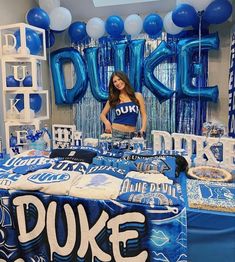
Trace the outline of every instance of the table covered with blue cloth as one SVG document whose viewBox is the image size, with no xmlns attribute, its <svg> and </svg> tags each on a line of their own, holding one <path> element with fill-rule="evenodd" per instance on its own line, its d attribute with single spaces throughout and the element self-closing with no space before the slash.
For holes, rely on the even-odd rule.
<svg viewBox="0 0 235 262">
<path fill-rule="evenodd" d="M 14 191 L 0 190 L 0 231 L 1 235 L 0 250 L 0 260 L 9 262 L 24 261 L 42 262 L 51 261 L 71 261 L 100 262 L 109 261 L 116 262 L 169 261 L 185 261 L 187 257 L 186 211 L 184 207 L 171 208 L 159 207 L 150 210 L 141 204 L 125 203 L 120 203 L 116 201 L 88 199 L 67 196 L 49 195 L 39 192 Z"/>
<path fill-rule="evenodd" d="M 0 189 L 0 260 L 9 262 L 32 261 L 54 261 L 101 262 L 106 261 L 135 262 L 152 261 L 173 262 L 234 261 L 235 255 L 235 214 L 227 212 L 213 211 L 189 208 L 186 184 L 187 179 L 185 173 L 180 173 L 178 182 L 181 186 L 184 201 L 175 202 L 174 199 L 176 190 L 175 185 L 168 184 L 162 187 L 145 181 L 140 182 L 136 177 L 136 172 L 132 178 L 128 169 L 123 180 L 122 167 L 129 168 L 133 167 L 133 162 L 128 161 L 139 156 L 133 154 L 118 162 L 109 157 L 108 165 L 98 163 L 89 165 L 85 162 L 71 163 L 70 160 L 50 159 L 39 156 L 10 159 L 1 171 L 1 187 L 9 189 Z M 170 156 L 169 159 L 161 158 L 152 160 L 145 163 L 140 159 L 135 160 L 140 170 L 155 164 L 167 176 L 160 179 L 175 178 L 176 163 Z M 124 185 L 121 189 L 134 188 L 137 193 L 133 195 L 133 190 L 127 193 L 117 187 L 119 193 L 118 198 L 95 198 L 96 194 L 100 195 L 106 193 L 113 195 L 116 183 Z M 149 202 L 145 202 L 144 198 L 140 198 L 139 190 L 146 188 L 156 185 L 155 195 L 151 195 L 149 191 L 145 195 L 152 196 Z M 79 198 L 74 195 L 72 189 L 79 188 Z M 131 196 L 141 202 L 128 202 Z M 128 175 L 128 187 L 124 183 Z M 181 200 L 181 193 L 177 199 Z M 99 156 L 98 161 L 103 161 Z M 91 185 L 92 190 L 88 191 Z"/>
<path fill-rule="evenodd" d="M 197 262 L 206 262 L 210 261 L 217 262 L 231 262 L 235 261 L 235 213 L 199 209 L 189 208 L 187 200 L 186 178 L 184 174 L 181 174 L 181 179 L 182 191 L 184 195 L 186 202 L 187 213 L 188 235 L 188 261 Z"/>
</svg>

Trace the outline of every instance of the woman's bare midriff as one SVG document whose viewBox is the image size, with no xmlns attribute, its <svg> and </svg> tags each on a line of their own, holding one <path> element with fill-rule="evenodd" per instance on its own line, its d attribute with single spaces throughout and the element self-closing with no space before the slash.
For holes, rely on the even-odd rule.
<svg viewBox="0 0 235 262">
<path fill-rule="evenodd" d="M 112 126 L 112 128 L 123 132 L 134 132 L 136 131 L 136 127 L 128 125 L 113 123 Z"/>
</svg>

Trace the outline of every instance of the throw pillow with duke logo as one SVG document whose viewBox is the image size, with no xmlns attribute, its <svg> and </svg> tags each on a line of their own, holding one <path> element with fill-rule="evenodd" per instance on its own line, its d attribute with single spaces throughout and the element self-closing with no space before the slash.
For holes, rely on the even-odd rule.
<svg viewBox="0 0 235 262">
<path fill-rule="evenodd" d="M 180 195 L 176 185 L 166 183 L 162 183 L 158 184 L 132 178 L 125 178 L 121 186 L 120 192 L 118 198 L 119 200 L 124 201 L 140 203 L 148 205 L 153 208 L 156 206 L 171 206 L 182 205 L 182 201 Z"/>
<path fill-rule="evenodd" d="M 52 165 L 58 161 L 58 159 L 57 158 L 53 159 L 47 158 L 49 157 L 37 156 L 24 156 L 22 157 L 14 157 L 10 158 L 3 163 L 2 164 L 0 167 L 0 169 L 3 173 L 4 169 L 6 171 L 10 171 L 14 173 L 21 174 L 25 174 L 34 171 L 44 168 L 48 168 Z"/>
<path fill-rule="evenodd" d="M 0 169 L 0 188 L 5 189 L 10 189 L 13 185 L 15 183 L 24 175 L 31 172 L 36 171 L 43 168 L 44 169 L 50 168 L 53 164 L 55 164 L 58 159 L 49 159 L 48 157 L 38 156 L 25 156 L 19 157 L 13 157 L 8 159 L 3 163 L 1 164 Z"/>
<path fill-rule="evenodd" d="M 153 170 L 157 171 L 160 173 L 164 174 L 171 179 L 173 179 L 175 178 L 176 166 L 175 158 L 170 156 L 160 156 L 156 157 L 152 157 L 143 159 L 139 159 L 135 160 L 135 164 L 137 168 L 137 171 L 141 171 L 141 172 Z"/>
<path fill-rule="evenodd" d="M 43 192 L 48 194 L 63 195 L 68 195 L 70 188 L 75 181 L 80 179 L 84 174 L 89 164 L 82 162 L 61 161 L 57 163 L 48 169 L 42 169 L 25 175 L 12 185 L 11 189 L 20 190 L 38 191 Z"/>
<path fill-rule="evenodd" d="M 14 173 L 10 170 L 11 171 L 6 171 L 0 168 L 0 189 L 10 189 L 12 185 L 13 184 L 17 181 L 23 176 L 22 174 L 18 174 Z"/>
<path fill-rule="evenodd" d="M 73 184 L 68 195 L 77 197 L 97 199 L 115 199 L 118 195 L 121 184 L 127 173 L 127 171 L 122 169 L 110 166 L 102 166 L 90 165 L 89 169 L 87 170 L 87 174 L 83 176 Z"/>
</svg>

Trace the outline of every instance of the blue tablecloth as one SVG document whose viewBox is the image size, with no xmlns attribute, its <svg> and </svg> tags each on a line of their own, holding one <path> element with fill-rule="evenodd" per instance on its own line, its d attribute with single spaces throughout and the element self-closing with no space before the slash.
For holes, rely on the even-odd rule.
<svg viewBox="0 0 235 262">
<path fill-rule="evenodd" d="M 181 178 L 182 190 L 185 197 L 187 210 L 188 238 L 188 257 L 190 262 L 235 262 L 235 213 L 213 211 L 196 209 L 189 208 L 188 206 L 186 192 L 187 194 L 186 183 L 186 178 L 184 174 L 181 174 Z"/>
</svg>

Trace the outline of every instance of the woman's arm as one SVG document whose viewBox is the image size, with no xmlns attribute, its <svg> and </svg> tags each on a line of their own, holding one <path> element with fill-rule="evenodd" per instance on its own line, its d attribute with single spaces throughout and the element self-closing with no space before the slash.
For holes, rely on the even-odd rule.
<svg viewBox="0 0 235 262">
<path fill-rule="evenodd" d="M 147 115 L 146 111 L 145 102 L 143 97 L 141 93 L 137 92 L 136 94 L 135 92 L 135 95 L 138 101 L 140 106 L 141 122 L 141 127 L 140 131 L 143 135 L 144 132 L 146 132 L 147 122 Z"/>
<path fill-rule="evenodd" d="M 100 115 L 100 119 L 105 125 L 105 132 L 108 133 L 112 133 L 112 127 L 110 122 L 107 118 L 106 116 L 110 110 L 111 106 L 110 108 L 110 105 L 108 100 Z"/>
</svg>

